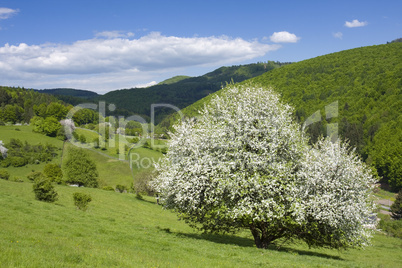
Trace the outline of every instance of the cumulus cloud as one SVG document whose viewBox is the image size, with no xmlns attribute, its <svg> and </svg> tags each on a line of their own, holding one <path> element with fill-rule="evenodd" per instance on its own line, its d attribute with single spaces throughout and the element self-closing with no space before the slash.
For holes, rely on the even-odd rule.
<svg viewBox="0 0 402 268">
<path fill-rule="evenodd" d="M 17 9 L 12 9 L 8 8 L 0 7 L 0 19 L 7 19 L 12 16 L 19 12 L 19 10 Z"/>
<path fill-rule="evenodd" d="M 333 33 L 333 37 L 340 39 L 344 38 L 343 37 L 343 33 L 341 32 L 335 32 L 337 33 Z"/>
<path fill-rule="evenodd" d="M 155 81 L 153 81 L 143 84 L 138 84 L 134 86 L 137 88 L 145 88 L 156 85 L 157 84 L 159 84 Z"/>
<path fill-rule="evenodd" d="M 356 19 L 350 22 L 348 21 L 345 22 L 344 26 L 349 27 L 347 28 L 361 27 L 365 26 L 369 23 L 367 21 L 361 22 L 358 20 Z"/>
<path fill-rule="evenodd" d="M 287 32 L 288 31 L 282 31 L 280 32 L 275 32 L 270 36 L 270 40 L 273 42 L 278 43 L 294 43 L 298 42 L 301 38 L 296 36 L 295 34 Z"/>
<path fill-rule="evenodd" d="M 135 33 L 129 32 L 126 33 L 122 31 L 102 31 L 104 32 L 99 32 L 95 34 L 96 37 L 103 38 L 113 39 L 116 38 L 124 38 L 133 37 Z"/>
<path fill-rule="evenodd" d="M 136 39 L 127 39 L 129 33 L 113 32 L 103 32 L 96 34 L 96 38 L 77 41 L 71 44 L 53 44 L 31 45 L 23 43 L 16 45 L 6 44 L 0 48 L 0 72 L 3 80 L 36 81 L 32 79 L 40 79 L 42 84 L 46 83 L 55 84 L 55 82 L 79 80 L 82 86 L 89 85 L 96 79 L 108 79 L 111 85 L 115 80 L 115 86 L 111 89 L 117 89 L 121 84 L 121 80 L 137 84 L 134 80 L 137 76 L 150 81 L 154 80 L 150 74 L 158 73 L 176 69 L 198 66 L 212 66 L 230 64 L 263 56 L 270 51 L 278 49 L 280 45 L 271 45 L 260 43 L 256 41 L 247 41 L 240 38 L 218 37 L 185 37 L 165 36 L 155 32 Z"/>
</svg>

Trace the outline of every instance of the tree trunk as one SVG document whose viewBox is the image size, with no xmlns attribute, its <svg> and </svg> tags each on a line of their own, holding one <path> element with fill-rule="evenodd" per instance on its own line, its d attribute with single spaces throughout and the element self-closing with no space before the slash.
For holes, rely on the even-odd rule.
<svg viewBox="0 0 402 268">
<path fill-rule="evenodd" d="M 268 235 L 264 223 L 260 223 L 259 226 L 257 226 L 253 224 L 250 225 L 250 229 L 253 235 L 256 246 L 259 248 L 267 249 L 268 247 L 272 242 L 273 241 L 279 237 L 277 237 L 272 235 Z"/>
</svg>

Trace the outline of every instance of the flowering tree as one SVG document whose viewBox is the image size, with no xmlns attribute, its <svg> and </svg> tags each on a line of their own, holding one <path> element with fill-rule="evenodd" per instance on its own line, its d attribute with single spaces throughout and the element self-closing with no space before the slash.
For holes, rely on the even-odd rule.
<svg viewBox="0 0 402 268">
<path fill-rule="evenodd" d="M 265 248 L 278 238 L 298 238 L 306 240 L 310 245 L 325 246 L 337 248 L 364 245 L 369 234 L 363 230 L 363 224 L 369 210 L 369 186 L 372 181 L 371 177 L 358 159 L 349 155 L 344 147 L 324 140 L 315 150 L 310 150 L 299 126 L 292 120 L 291 107 L 280 102 L 279 96 L 270 89 L 258 88 L 251 86 L 229 85 L 221 95 L 214 97 L 198 118 L 183 121 L 176 126 L 164 161 L 157 168 L 160 174 L 153 182 L 154 189 L 159 192 L 161 201 L 166 208 L 175 210 L 181 218 L 191 225 L 207 232 L 225 232 L 243 228 L 250 229 L 257 247 Z M 326 160 L 331 160 L 334 165 L 324 165 Z M 351 190 L 350 182 L 359 187 Z"/>
<path fill-rule="evenodd" d="M 365 166 L 353 150 L 348 149 L 347 145 L 339 142 L 334 143 L 327 139 L 320 139 L 314 147 L 305 152 L 303 159 L 300 163 L 300 168 L 298 175 L 299 195 L 303 214 L 300 228 L 297 235 L 311 246 L 325 246 L 333 248 L 359 247 L 369 244 L 370 230 L 364 226 L 372 223 L 369 219 L 375 208 L 372 195 L 375 179 L 372 175 L 370 168 Z"/>
</svg>

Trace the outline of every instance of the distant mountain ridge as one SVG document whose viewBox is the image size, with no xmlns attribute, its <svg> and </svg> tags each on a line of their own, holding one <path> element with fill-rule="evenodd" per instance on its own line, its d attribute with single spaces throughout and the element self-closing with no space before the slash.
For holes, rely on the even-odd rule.
<svg viewBox="0 0 402 268">
<path fill-rule="evenodd" d="M 85 90 L 69 88 L 56 88 L 52 89 L 34 90 L 37 91 L 37 92 L 49 94 L 59 96 L 59 95 L 76 97 L 80 98 L 89 99 L 94 98 L 99 96 L 100 95 L 95 92 L 89 91 L 90 90 Z"/>
<path fill-rule="evenodd" d="M 189 76 L 182 75 L 179 75 L 175 76 L 171 78 L 165 80 L 157 84 L 157 85 L 168 84 L 172 84 L 188 78 L 192 78 Z"/>
<path fill-rule="evenodd" d="M 250 78 L 258 76 L 288 63 L 284 63 L 269 61 L 266 62 L 219 68 L 202 76 L 185 78 L 180 76 L 177 82 L 160 84 L 145 88 L 137 88 L 117 90 L 109 92 L 94 99 L 98 101 L 102 100 L 108 103 L 114 103 L 118 108 L 127 110 L 135 114 L 150 116 L 152 104 L 165 103 L 176 106 L 181 109 L 197 101 L 208 95 L 221 89 L 227 82 L 240 82 Z M 170 114 L 175 111 L 171 109 L 158 109 L 156 117 L 156 123 L 162 120 L 167 114 Z"/>
</svg>

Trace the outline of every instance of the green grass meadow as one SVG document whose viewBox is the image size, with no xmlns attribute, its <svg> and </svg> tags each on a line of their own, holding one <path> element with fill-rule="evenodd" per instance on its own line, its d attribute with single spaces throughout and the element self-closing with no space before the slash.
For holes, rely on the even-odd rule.
<svg viewBox="0 0 402 268">
<path fill-rule="evenodd" d="M 24 125 L 25 126 L 0 126 L 0 140 L 4 143 L 8 143 L 12 138 L 21 140 L 23 142 L 27 141 L 28 143 L 36 145 L 37 144 L 50 144 L 58 148 L 58 157 L 54 158 L 52 162 L 60 164 L 61 156 L 63 145 L 63 141 L 58 139 L 45 136 L 42 134 L 32 132 L 32 127 Z M 11 176 L 10 177 L 11 180 L 22 180 L 27 181 L 26 176 L 33 171 L 42 171 L 46 163 L 41 163 L 37 164 L 29 164 L 25 166 L 21 167 L 13 167 L 11 166 L 7 168 Z"/>
<path fill-rule="evenodd" d="M 133 162 L 131 171 L 127 157 L 127 151 L 123 161 L 119 160 L 119 156 L 116 152 L 116 149 L 119 145 L 119 135 L 116 135 L 115 147 L 110 147 L 108 142 L 105 150 L 91 148 L 93 149 L 86 150 L 89 155 L 96 163 L 99 174 L 99 183 L 100 187 L 122 185 L 129 187 L 137 175 L 144 170 L 153 168 L 153 163 L 159 161 L 159 158 L 163 156 L 161 152 L 147 148 L 136 148 L 131 150 Z M 19 139 L 24 142 L 27 141 L 31 144 L 51 144 L 59 148 L 58 155 L 52 162 L 59 164 L 64 163 L 68 155 L 68 147 L 75 146 L 68 142 L 64 143 L 60 140 L 56 138 L 52 138 L 41 134 L 32 132 L 32 127 L 28 126 L 0 126 L 0 139 L 5 143 L 9 142 L 11 138 Z M 23 167 L 13 167 L 11 166 L 7 168 L 10 174 L 10 180 L 19 180 L 28 181 L 27 175 L 33 171 L 42 171 L 46 163 L 30 164 Z M 90 140 L 94 138 L 94 132 L 83 129 L 78 129 L 79 135 L 83 134 Z M 64 145 L 63 162 L 61 158 Z M 155 141 L 159 143 L 161 143 L 161 141 Z"/>
<path fill-rule="evenodd" d="M 35 200 L 31 183 L 26 182 L 22 183 L 0 180 L 0 259 L 1 267 L 258 267 L 399 267 L 402 262 L 402 240 L 379 234 L 374 235 L 373 245 L 363 250 L 354 249 L 342 252 L 324 249 L 309 249 L 304 245 L 286 245 L 279 249 L 273 248 L 266 250 L 256 249 L 250 233 L 245 231 L 237 235 L 203 235 L 188 227 L 184 222 L 178 221 L 176 215 L 155 204 L 154 198 L 147 197 L 143 200 L 136 199 L 133 194 L 123 194 L 97 189 L 55 186 L 60 198 L 54 203 L 47 203 Z M 93 200 L 85 212 L 75 208 L 72 196 L 74 192 L 82 192 L 90 194 Z"/>
<path fill-rule="evenodd" d="M 134 194 L 124 194 L 98 189 L 55 185 L 59 198 L 55 203 L 48 203 L 35 200 L 31 182 L 25 176 L 33 170 L 42 171 L 45 163 L 16 168 L 7 168 L 11 176 L 9 181 L 0 180 L 0 267 L 236 267 L 402 267 L 402 240 L 377 233 L 373 239 L 373 245 L 363 250 L 353 249 L 346 251 L 340 251 L 325 249 L 310 249 L 304 244 L 287 244 L 278 249 L 272 246 L 269 250 L 256 249 L 250 232 L 246 230 L 235 235 L 204 235 L 192 229 L 183 222 L 178 220 L 175 214 L 157 205 L 153 197 L 146 197 L 142 200 L 136 198 Z M 162 156 L 161 152 L 147 148 L 138 148 L 132 150 L 134 160 L 131 172 L 128 161 L 119 161 L 110 150 L 91 149 L 86 151 L 96 163 L 99 174 L 100 187 L 122 185 L 129 187 L 133 178 Z M 30 126 L 0 126 L 0 140 L 6 143 L 13 137 L 32 144 L 43 143 L 50 143 L 60 148 L 60 154 L 53 161 L 60 164 L 63 142 L 55 138 L 51 138 L 33 132 Z M 74 205 L 73 196 L 75 192 L 89 193 L 92 198 L 87 211 L 78 210 Z M 63 162 L 67 158 L 69 143 L 65 143 Z M 12 178 L 23 178 L 22 182 L 15 182 Z"/>
</svg>

